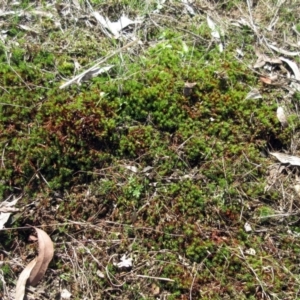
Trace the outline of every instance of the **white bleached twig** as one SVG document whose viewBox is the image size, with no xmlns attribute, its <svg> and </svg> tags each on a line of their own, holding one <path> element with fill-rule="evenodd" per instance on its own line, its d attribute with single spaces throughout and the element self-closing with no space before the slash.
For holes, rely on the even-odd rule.
<svg viewBox="0 0 300 300">
<path fill-rule="evenodd" d="M 160 280 L 165 281 L 174 282 L 175 280 L 167 278 L 159 277 L 144 275 L 135 275 L 138 277 L 142 278 L 146 278 Z"/>
</svg>

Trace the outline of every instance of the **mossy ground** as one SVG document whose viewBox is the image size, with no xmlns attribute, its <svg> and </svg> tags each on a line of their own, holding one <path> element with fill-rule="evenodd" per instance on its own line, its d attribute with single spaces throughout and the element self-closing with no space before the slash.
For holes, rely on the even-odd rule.
<svg viewBox="0 0 300 300">
<path fill-rule="evenodd" d="M 290 127 L 283 129 L 276 117 L 276 110 L 280 102 L 287 105 L 286 90 L 277 86 L 266 86 L 260 81 L 258 72 L 249 67 L 256 59 L 255 50 L 260 46 L 258 38 L 248 26 L 231 24 L 250 14 L 244 1 L 194 3 L 195 16 L 190 16 L 181 2 L 170 2 L 161 6 L 151 2 L 132 1 L 100 1 L 80 2 L 80 11 L 63 0 L 55 5 L 22 3 L 11 8 L 16 14 L 2 16 L 3 39 L 0 45 L 0 109 L 1 181 L 0 190 L 2 197 L 24 194 L 18 205 L 22 211 L 13 215 L 7 227 L 12 229 L 0 231 L 2 263 L 0 267 L 3 275 L 1 298 L 10 299 L 19 273 L 34 255 L 35 247 L 27 240 L 31 232 L 26 225 L 43 226 L 55 244 L 55 257 L 42 284 L 44 291 L 36 290 L 29 297 L 60 299 L 61 289 L 68 289 L 74 299 L 297 299 L 299 287 L 299 225 L 298 216 L 299 196 L 293 191 L 298 171 L 288 167 L 271 180 L 274 161 L 262 154 L 264 149 L 298 152 L 296 138 L 298 130 L 297 95 L 287 102 L 292 113 Z M 142 41 L 106 61 L 114 65 L 113 69 L 86 82 L 61 90 L 60 85 L 80 72 L 75 67 L 77 61 L 85 70 L 95 62 L 123 46 L 129 41 L 109 39 L 91 15 L 91 6 L 114 22 L 124 13 L 133 19 L 142 15 L 144 21 L 135 27 L 134 34 Z M 281 5 L 277 12 L 279 18 L 272 31 L 264 30 L 273 18 L 276 6 L 271 0 L 267 7 L 253 6 L 252 13 L 260 25 L 261 34 L 280 43 L 284 37 L 293 43 L 298 38 L 287 30 L 297 19 L 296 3 Z M 225 33 L 221 38 L 226 49 L 221 53 L 206 20 L 207 12 Z M 132 268 L 120 268 L 116 265 L 124 254 L 132 259 Z M 263 98 L 254 100 L 245 98 L 252 88 L 257 88 Z M 190 91 L 184 89 L 185 83 L 196 83 Z M 247 232 L 244 224 L 249 224 L 253 230 Z"/>
</svg>

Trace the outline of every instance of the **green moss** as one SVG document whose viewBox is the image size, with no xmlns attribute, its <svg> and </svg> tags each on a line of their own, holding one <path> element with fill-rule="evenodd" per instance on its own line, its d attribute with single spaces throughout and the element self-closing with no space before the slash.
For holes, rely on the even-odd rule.
<svg viewBox="0 0 300 300">
<path fill-rule="evenodd" d="M 211 40 L 211 31 L 199 15 L 201 23 L 192 19 L 189 29 L 202 37 L 192 41 L 188 35 L 167 26 L 146 26 L 142 34 L 145 39 L 155 39 L 154 47 L 137 47 L 106 62 L 115 66 L 110 72 L 64 90 L 58 89 L 62 81 L 75 75 L 75 60 L 85 69 L 112 51 L 121 41 L 108 41 L 101 36 L 87 35 L 76 22 L 73 41 L 66 51 L 61 51 L 61 42 L 68 38 L 75 21 L 67 19 L 63 33 L 48 20 L 41 21 L 50 35 L 41 36 L 44 46 L 32 44 L 13 48 L 8 65 L 4 46 L 0 50 L 0 75 L 1 97 L 0 114 L 1 176 L 0 196 L 22 191 L 27 193 L 22 204 L 25 208 L 39 192 L 46 198 L 37 205 L 37 212 L 25 217 L 24 223 L 41 223 L 70 222 L 53 229 L 58 245 L 64 244 L 59 250 L 68 253 L 67 236 L 83 243 L 95 240 L 100 243 L 76 252 L 80 258 L 84 257 L 82 267 L 94 271 L 89 281 L 103 291 L 110 291 L 111 283 L 107 278 L 98 279 L 94 273 L 104 266 L 117 282 L 122 282 L 128 273 L 113 264 L 119 255 L 131 252 L 136 260 L 133 270 L 150 275 L 143 283 L 148 289 L 154 277 L 164 277 L 172 280 L 159 282 L 160 289 L 170 298 L 216 299 L 220 298 L 249 299 L 257 292 L 258 283 L 250 268 L 254 270 L 262 282 L 272 282 L 265 289 L 285 299 L 281 295 L 289 276 L 278 265 L 283 265 L 290 270 L 296 270 L 299 248 L 294 238 L 279 234 L 272 243 L 259 232 L 244 232 L 245 220 L 256 226 L 269 224 L 279 195 L 277 191 L 265 191 L 265 179 L 268 160 L 260 156 L 260 149 L 277 141 L 284 147 L 289 146 L 291 133 L 298 125 L 297 117 L 292 116 L 289 120 L 292 126 L 283 130 L 276 117 L 277 102 L 268 99 L 245 100 L 250 86 L 257 86 L 257 76 L 249 71 L 246 61 L 251 60 L 255 38 L 246 27 L 237 28 L 226 44 L 226 51 L 220 53 L 216 46 L 209 47 L 202 39 Z M 112 18 L 118 19 L 119 9 L 132 4 L 136 10 L 145 6 L 137 1 L 118 3 L 91 1 L 105 11 L 112 11 Z M 140 297 L 138 284 L 127 281 L 121 288 L 122 297 L 130 299 Z M 60 278 L 67 283 L 73 282 L 71 268 L 56 260 L 53 265 L 60 271 Z M 17 27 L 20 21 L 17 17 L 8 33 L 23 45 L 26 39 Z M 236 46 L 245 48 L 245 64 L 238 61 L 235 56 Z M 196 82 L 189 96 L 183 92 L 185 82 Z M 106 257 L 101 267 L 89 257 L 91 253 L 96 257 Z M 229 11 L 236 5 L 235 1 L 217 4 Z M 60 201 L 50 195 L 53 190 L 65 191 Z M 46 217 L 42 213 L 51 206 L 56 214 Z M 254 248 L 258 255 L 252 256 L 245 254 L 248 248 Z M 271 264 L 276 281 L 271 281 L 268 269 Z M 6 233 L 6 248 L 15 238 Z M 297 286 L 295 277 L 290 277 L 291 290 Z M 280 255 L 274 251 L 274 244 L 280 245 Z M 109 294 L 99 298 L 120 297 Z M 82 228 L 79 222 L 90 225 Z M 294 232 L 300 229 L 295 225 Z"/>
</svg>

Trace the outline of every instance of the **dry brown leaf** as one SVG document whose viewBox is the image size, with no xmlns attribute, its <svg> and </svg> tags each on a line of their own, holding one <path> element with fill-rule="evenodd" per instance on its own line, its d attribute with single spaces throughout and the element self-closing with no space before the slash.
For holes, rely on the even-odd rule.
<svg viewBox="0 0 300 300">
<path fill-rule="evenodd" d="M 265 76 L 260 77 L 260 81 L 261 81 L 266 84 L 268 85 L 281 86 L 284 84 L 284 81 L 280 80 L 278 80 L 278 76 L 276 75 L 272 75 L 274 76 L 263 77 Z"/>
<path fill-rule="evenodd" d="M 281 124 L 283 128 L 288 127 L 288 122 L 286 117 L 285 112 L 283 107 L 278 107 L 277 110 L 276 115 L 277 113 L 277 117 Z"/>
<path fill-rule="evenodd" d="M 151 291 L 153 296 L 156 296 L 160 294 L 160 287 L 154 283 L 151 285 Z"/>
<path fill-rule="evenodd" d="M 35 267 L 37 260 L 37 258 L 36 258 L 30 262 L 21 273 L 19 276 L 17 283 L 16 288 L 15 300 L 23 300 L 25 293 L 25 288 L 27 280 L 29 277 L 33 268 Z"/>
<path fill-rule="evenodd" d="M 49 264 L 53 257 L 54 251 L 53 243 L 47 233 L 40 229 L 36 228 L 35 229 L 37 233 L 39 246 L 39 253 L 37 258 L 35 259 L 37 260 L 36 264 L 32 270 L 30 276 L 28 280 L 28 283 L 33 286 L 37 285 L 37 284 L 44 275 L 47 269 Z"/>
<path fill-rule="evenodd" d="M 272 84 L 272 80 L 268 77 L 260 77 L 260 79 L 263 83 L 268 84 Z"/>
<path fill-rule="evenodd" d="M 298 91 L 300 91 L 300 83 L 299 85 L 300 77 L 300 71 L 298 67 L 297 63 L 288 59 L 281 57 L 279 58 L 286 63 L 290 68 L 293 72 L 294 74 L 294 78 L 298 81 L 296 82 L 292 82 L 291 85 L 293 87 Z"/>
<path fill-rule="evenodd" d="M 19 200 L 20 200 L 22 196 L 15 198 L 13 199 L 15 200 L 9 201 L 11 197 L 9 197 L 5 200 L 1 202 L 0 203 L 0 229 L 3 229 L 11 214 L 11 212 L 15 212 L 19 210 L 19 209 L 14 208 L 14 207 L 18 201 Z"/>
<path fill-rule="evenodd" d="M 28 238 L 28 241 L 33 242 L 39 241 L 38 240 L 38 238 L 36 236 L 32 235 L 31 234 Z"/>
<path fill-rule="evenodd" d="M 300 157 L 289 155 L 283 153 L 275 152 L 268 152 L 273 156 L 274 156 L 283 164 L 290 164 L 292 166 L 300 166 Z"/>
</svg>

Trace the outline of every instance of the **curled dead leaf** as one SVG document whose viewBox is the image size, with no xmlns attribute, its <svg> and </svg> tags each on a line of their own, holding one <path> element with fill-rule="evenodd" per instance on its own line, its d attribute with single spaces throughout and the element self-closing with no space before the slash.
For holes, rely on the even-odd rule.
<svg viewBox="0 0 300 300">
<path fill-rule="evenodd" d="M 36 258 L 30 262 L 21 273 L 19 276 L 17 283 L 16 288 L 15 300 L 23 300 L 25 293 L 25 288 L 27 280 L 29 277 L 31 273 L 33 268 L 35 267 L 37 260 Z"/>
<path fill-rule="evenodd" d="M 36 228 L 35 229 L 37 233 L 39 246 L 39 253 L 37 258 L 35 259 L 37 260 L 35 265 L 31 272 L 30 276 L 28 280 L 28 283 L 33 286 L 37 285 L 37 284 L 44 275 L 47 269 L 49 264 L 53 257 L 54 251 L 53 243 L 47 233 L 40 229 Z"/>
</svg>

